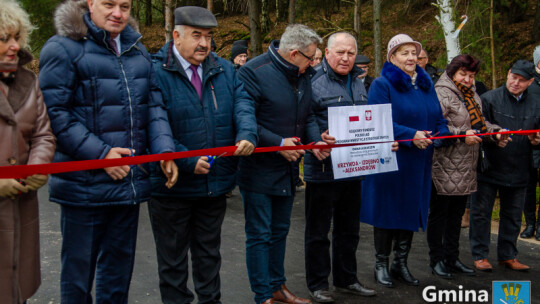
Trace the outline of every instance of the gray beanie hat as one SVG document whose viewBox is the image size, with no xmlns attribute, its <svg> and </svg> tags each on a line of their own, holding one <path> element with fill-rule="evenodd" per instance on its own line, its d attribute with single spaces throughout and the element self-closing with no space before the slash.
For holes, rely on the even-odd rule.
<svg viewBox="0 0 540 304">
<path fill-rule="evenodd" d="M 540 45 L 538 45 L 535 49 L 533 53 L 533 56 L 535 67 L 537 67 L 539 62 L 540 62 Z"/>
</svg>

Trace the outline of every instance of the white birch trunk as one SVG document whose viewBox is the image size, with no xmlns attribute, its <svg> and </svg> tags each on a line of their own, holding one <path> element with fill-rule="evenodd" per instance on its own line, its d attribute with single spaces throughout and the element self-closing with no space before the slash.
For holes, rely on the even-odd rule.
<svg viewBox="0 0 540 304">
<path fill-rule="evenodd" d="M 447 50 L 448 64 L 455 57 L 459 55 L 461 51 L 459 41 L 459 36 L 454 37 L 455 28 L 454 17 L 453 19 L 454 14 L 452 4 L 453 6 L 452 0 L 437 0 L 436 5 L 439 9 L 439 15 L 435 17 L 442 27 L 445 38 L 446 46 Z"/>
</svg>

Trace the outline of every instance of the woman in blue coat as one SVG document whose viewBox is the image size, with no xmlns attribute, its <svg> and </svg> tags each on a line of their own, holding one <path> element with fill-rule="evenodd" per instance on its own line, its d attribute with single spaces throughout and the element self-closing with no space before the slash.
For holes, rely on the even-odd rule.
<svg viewBox="0 0 540 304">
<path fill-rule="evenodd" d="M 371 85 L 368 97 L 368 104 L 391 104 L 395 140 L 411 139 L 415 140 L 401 142 L 397 153 L 398 171 L 382 174 L 368 176 L 364 182 L 361 217 L 363 222 L 373 225 L 376 254 L 375 277 L 378 284 L 388 287 L 393 287 L 392 275 L 410 285 L 418 285 L 419 281 L 412 276 L 407 267 L 407 259 L 411 246 L 413 234 L 419 227 L 425 230 L 426 226 L 431 189 L 431 173 L 433 149 L 430 136 L 439 133 L 443 135 L 448 134 L 447 121 L 443 118 L 441 108 L 430 77 L 421 67 L 417 66 L 417 56 L 421 50 L 421 44 L 405 34 L 395 35 L 389 42 L 388 47 L 387 61 L 384 65 L 381 74 Z M 389 259 L 393 239 L 395 258 L 389 271 Z"/>
</svg>

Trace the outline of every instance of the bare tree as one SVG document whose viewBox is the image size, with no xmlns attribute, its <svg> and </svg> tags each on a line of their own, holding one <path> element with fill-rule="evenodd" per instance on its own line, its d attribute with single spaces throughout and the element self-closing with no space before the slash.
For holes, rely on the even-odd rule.
<svg viewBox="0 0 540 304">
<path fill-rule="evenodd" d="M 214 1 L 212 0 L 207 0 L 207 8 L 210 12 L 215 13 L 213 12 L 214 8 Z"/>
<path fill-rule="evenodd" d="M 145 12 L 145 25 L 148 26 L 152 25 L 152 0 L 146 0 Z"/>
<path fill-rule="evenodd" d="M 355 0 L 354 3 L 354 23 L 353 27 L 355 34 L 357 42 L 358 47 L 358 51 L 362 51 L 361 35 L 360 30 L 361 13 L 360 10 L 360 1 L 362 0 Z"/>
<path fill-rule="evenodd" d="M 494 2 L 495 1 L 491 0 L 490 15 L 490 41 L 491 53 L 492 73 L 492 87 L 493 89 L 497 87 L 496 84 L 496 79 L 495 58 L 494 38 L 493 31 L 493 20 Z"/>
<path fill-rule="evenodd" d="M 452 0 L 437 0 L 437 2 L 432 4 L 439 9 L 439 15 L 435 16 L 436 20 L 441 24 L 445 38 L 447 54 L 447 62 L 450 63 L 450 61 L 461 53 L 461 49 L 459 41 L 459 30 L 460 29 L 456 30 L 454 19 L 454 4 Z"/>
<path fill-rule="evenodd" d="M 377 77 L 380 73 L 382 66 L 382 48 L 381 25 L 381 5 L 383 0 L 373 0 L 373 18 L 374 46 L 375 70 L 375 74 Z"/>
<path fill-rule="evenodd" d="M 271 21 L 269 15 L 269 0 L 262 0 L 262 4 L 261 23 L 261 29 L 263 33 L 267 33 L 270 31 L 270 27 Z"/>
<path fill-rule="evenodd" d="M 296 0 L 289 0 L 289 14 L 288 18 L 289 24 L 293 24 L 295 21 L 296 2 Z"/>
<path fill-rule="evenodd" d="M 164 11 L 165 31 L 165 37 L 166 41 L 168 41 L 172 40 L 173 24 L 174 22 L 173 17 L 173 12 L 172 1 L 174 0 L 164 0 Z"/>
<path fill-rule="evenodd" d="M 540 42 L 540 0 L 538 0 L 536 6 L 536 10 L 535 15 L 534 22 L 531 34 L 532 34 L 532 40 L 536 42 Z"/>
<path fill-rule="evenodd" d="M 252 55 L 253 57 L 257 56 L 262 53 L 262 41 L 261 36 L 260 17 L 260 13 L 261 9 L 259 0 L 248 0 L 248 4 L 249 6 L 248 10 L 250 22 L 250 38 Z"/>
</svg>

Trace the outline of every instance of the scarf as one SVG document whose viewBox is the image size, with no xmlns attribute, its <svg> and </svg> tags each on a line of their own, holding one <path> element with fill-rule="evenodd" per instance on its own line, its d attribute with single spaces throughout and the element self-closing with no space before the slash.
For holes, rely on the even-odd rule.
<svg viewBox="0 0 540 304">
<path fill-rule="evenodd" d="M 487 133 L 487 128 L 484 119 L 479 106 L 476 102 L 474 98 L 475 92 L 471 88 L 464 85 L 455 81 L 453 81 L 457 88 L 460 90 L 464 97 L 464 103 L 469 113 L 471 124 L 472 129 L 478 130 L 482 133 Z"/>
</svg>

